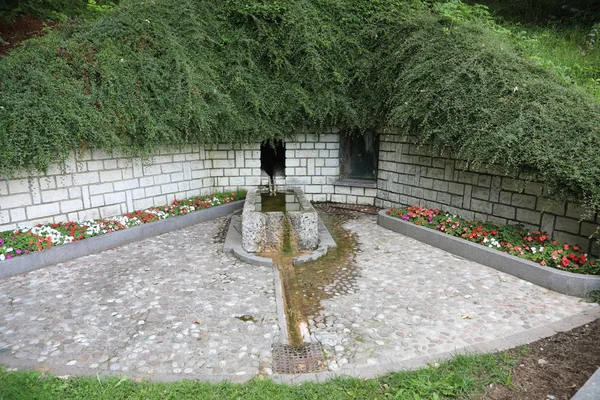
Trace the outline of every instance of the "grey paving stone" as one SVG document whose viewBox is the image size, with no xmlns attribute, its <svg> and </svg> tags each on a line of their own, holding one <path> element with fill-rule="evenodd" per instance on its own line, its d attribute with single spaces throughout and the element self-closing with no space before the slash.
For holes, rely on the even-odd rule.
<svg viewBox="0 0 600 400">
<path fill-rule="evenodd" d="M 218 239 L 227 219 L 220 218 L 92 255 L 0 280 L 0 363 L 10 367 L 25 368 L 46 367 L 58 374 L 119 375 L 138 376 L 160 380 L 199 379 L 214 382 L 225 380 L 239 382 L 272 372 L 271 344 L 281 339 L 273 268 L 247 264 L 223 252 Z M 331 357 L 329 364 L 331 371 L 303 376 L 273 376 L 274 380 L 282 382 L 320 381 L 336 376 L 373 377 L 388 371 L 415 368 L 460 352 L 502 349 L 587 323 L 600 315 L 597 305 L 559 294 L 506 274 L 463 259 L 378 226 L 375 216 L 361 216 L 346 223 L 346 228 L 356 232 L 359 245 L 355 259 L 359 273 L 326 288 L 333 296 L 322 302 L 323 312 L 308 319 L 311 336 L 320 341 Z M 254 322 L 238 319 L 241 315 L 253 317 Z"/>
</svg>

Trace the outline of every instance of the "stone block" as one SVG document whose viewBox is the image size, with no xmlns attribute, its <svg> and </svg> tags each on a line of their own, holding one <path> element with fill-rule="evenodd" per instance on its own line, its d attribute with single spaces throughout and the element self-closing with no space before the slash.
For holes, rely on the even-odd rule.
<svg viewBox="0 0 600 400">
<path fill-rule="evenodd" d="M 106 205 L 115 204 L 119 203 L 123 203 L 126 201 L 126 197 L 125 192 L 115 192 L 113 193 L 108 193 L 104 195 L 105 206 Z"/>
<path fill-rule="evenodd" d="M 566 204 L 562 202 L 554 201 L 556 200 L 542 198 L 538 198 L 536 210 L 546 213 L 562 216 L 566 215 Z"/>
<path fill-rule="evenodd" d="M 50 190 L 42 191 L 41 196 L 42 194 L 42 201 L 45 203 L 55 202 L 58 201 L 65 200 L 69 198 L 69 193 L 67 189 L 58 189 L 56 190 Z"/>
<path fill-rule="evenodd" d="M 95 207 L 94 208 L 103 206 L 105 205 L 104 200 L 104 195 L 97 195 L 93 196 L 90 196 L 90 203 L 91 207 Z"/>
<path fill-rule="evenodd" d="M 353 195 L 360 196 L 364 196 L 365 192 L 365 188 L 361 187 L 351 187 L 351 194 Z"/>
<path fill-rule="evenodd" d="M 458 182 L 463 183 L 477 185 L 479 175 L 475 173 L 466 171 L 458 171 Z"/>
<path fill-rule="evenodd" d="M 512 201 L 512 193 L 510 192 L 504 191 L 500 191 L 498 200 L 500 203 L 510 205 Z"/>
<path fill-rule="evenodd" d="M 323 169 L 322 167 L 321 173 L 322 175 L 326 175 L 339 176 L 339 168 L 333 167 L 324 167 Z"/>
<path fill-rule="evenodd" d="M 542 218 L 540 228 L 541 231 L 550 234 L 551 236 L 554 231 L 555 219 L 557 218 L 553 215 L 549 214 L 542 214 Z"/>
<path fill-rule="evenodd" d="M 59 188 L 67 188 L 73 186 L 73 179 L 72 175 L 68 174 L 70 175 L 61 175 L 56 177 L 56 181 L 58 189 Z"/>
<path fill-rule="evenodd" d="M 485 175 L 481 174 L 478 178 L 478 186 L 489 188 L 491 187 L 492 177 L 489 175 Z"/>
<path fill-rule="evenodd" d="M 226 159 L 228 158 L 228 152 L 224 150 L 209 150 L 207 153 L 206 158 L 211 160 Z"/>
<path fill-rule="evenodd" d="M 518 208 L 516 218 L 520 222 L 526 222 L 538 227 L 540 226 L 541 218 L 541 213 L 537 211 L 533 211 L 531 210 Z"/>
<path fill-rule="evenodd" d="M 526 184 L 522 181 L 504 177 L 502 180 L 502 189 L 505 190 L 515 192 L 522 192 L 524 189 Z"/>
<path fill-rule="evenodd" d="M 137 179 L 128 179 L 130 180 L 125 180 L 113 183 L 114 191 L 120 191 L 128 189 L 134 189 L 139 187 L 141 182 Z"/>
<path fill-rule="evenodd" d="M 594 221 L 594 214 L 590 212 L 580 205 L 571 203 L 568 203 L 567 206 L 566 216 L 571 218 L 575 218 L 579 220 Z"/>
<path fill-rule="evenodd" d="M 81 210 L 83 209 L 83 203 L 81 199 L 75 199 L 73 200 L 69 200 L 60 202 L 60 210 L 63 214 Z"/>
<path fill-rule="evenodd" d="M 575 219 L 568 218 L 562 217 L 556 217 L 555 229 L 569 233 L 578 234 L 580 230 L 580 224 L 579 220 Z"/>
<path fill-rule="evenodd" d="M 10 194 L 14 194 L 25 193 L 29 192 L 29 183 L 27 179 L 15 179 L 11 180 L 8 180 L 7 183 L 8 189 Z"/>
<path fill-rule="evenodd" d="M 24 206 L 20 208 L 15 208 L 10 210 L 6 210 L 0 211 L 0 214 L 4 216 L 5 217 L 0 217 L 0 223 L 16 222 L 23 221 L 27 219 L 27 218 Z M 10 215 L 10 218 L 7 217 Z"/>
<path fill-rule="evenodd" d="M 541 183 L 533 182 L 529 182 L 525 184 L 524 193 L 529 194 L 536 196 L 541 196 L 543 191 L 543 186 Z"/>
<path fill-rule="evenodd" d="M 433 201 L 437 201 L 437 193 L 439 193 L 433 190 L 425 189 L 424 188 L 422 198 L 426 200 Z"/>
<path fill-rule="evenodd" d="M 377 189 L 371 188 L 365 188 L 365 194 L 363 194 L 367 197 L 375 197 L 377 194 Z"/>
<path fill-rule="evenodd" d="M 560 243 L 576 244 L 583 248 L 587 248 L 589 244 L 589 240 L 585 238 L 575 235 L 560 231 L 555 231 L 553 237 L 556 240 Z"/>
<path fill-rule="evenodd" d="M 472 197 L 477 199 L 484 200 L 489 200 L 490 192 L 490 190 L 486 188 L 480 187 L 473 187 L 472 192 Z"/>
<path fill-rule="evenodd" d="M 458 195 L 451 195 L 451 198 L 450 205 L 457 208 L 462 208 L 463 202 L 463 197 Z"/>
<path fill-rule="evenodd" d="M 114 191 L 113 190 L 113 183 L 100 183 L 102 184 L 97 184 L 89 185 L 89 191 L 90 195 L 94 195 L 106 193 Z"/>
<path fill-rule="evenodd" d="M 39 178 L 39 188 L 42 190 L 47 190 L 54 189 L 56 188 L 56 184 L 55 177 L 53 176 L 44 176 Z M 0 194 L 2 194 L 1 191 Z"/>
<path fill-rule="evenodd" d="M 426 189 L 432 189 L 434 180 L 429 178 L 421 177 L 420 179 L 419 186 Z"/>
<path fill-rule="evenodd" d="M 438 180 L 434 180 L 432 188 L 435 190 L 442 192 L 449 192 L 449 182 Z"/>
<path fill-rule="evenodd" d="M 448 185 L 448 192 L 452 194 L 458 195 L 462 195 L 464 194 L 465 186 L 464 184 L 453 182 L 449 182 Z"/>
<path fill-rule="evenodd" d="M 472 186 L 466 184 L 463 197 L 463 208 L 468 210 L 469 209 L 471 208 L 471 200 L 472 190 Z"/>
<path fill-rule="evenodd" d="M 439 168 L 435 168 L 431 167 L 433 168 L 427 168 L 425 176 L 436 179 L 444 179 L 444 169 Z"/>
<path fill-rule="evenodd" d="M 592 235 L 596 238 L 600 237 L 600 225 L 594 223 L 586 222 L 582 222 L 581 225 L 580 235 L 584 236 L 585 237 L 591 237 Z"/>
<path fill-rule="evenodd" d="M 50 203 L 38 205 L 29 206 L 26 208 L 28 219 L 37 219 L 46 218 L 60 213 L 60 205 L 59 201 L 54 203 Z"/>
<path fill-rule="evenodd" d="M 100 215 L 104 218 L 108 217 L 117 216 L 123 213 L 120 205 L 118 204 L 113 204 L 115 205 L 110 205 L 102 207 L 99 208 Z"/>
<path fill-rule="evenodd" d="M 26 206 L 33 204 L 32 200 L 32 196 L 28 193 L 24 193 L 22 194 L 10 195 L 2 198 L 1 208 L 4 209 L 18 208 Z"/>
<path fill-rule="evenodd" d="M 104 183 L 107 182 L 111 182 L 118 181 L 122 179 L 122 171 L 120 170 L 112 170 L 108 171 L 99 171 L 100 181 Z"/>
<path fill-rule="evenodd" d="M 488 215 L 492 214 L 493 209 L 493 205 L 487 201 L 478 200 L 476 199 L 471 199 L 470 209 L 476 212 L 484 213 L 484 214 Z"/>
<path fill-rule="evenodd" d="M 511 206 L 499 204 L 494 204 L 493 207 L 493 215 L 507 219 L 514 219 L 516 216 L 516 208 Z"/>
<path fill-rule="evenodd" d="M 536 207 L 536 200 L 537 200 L 535 196 L 516 193 L 515 192 L 512 196 L 511 204 L 516 207 L 529 209 L 534 211 Z"/>
<path fill-rule="evenodd" d="M 347 195 L 337 194 L 332 194 L 331 197 L 331 201 L 333 202 L 342 203 L 346 203 L 347 201 Z"/>
</svg>

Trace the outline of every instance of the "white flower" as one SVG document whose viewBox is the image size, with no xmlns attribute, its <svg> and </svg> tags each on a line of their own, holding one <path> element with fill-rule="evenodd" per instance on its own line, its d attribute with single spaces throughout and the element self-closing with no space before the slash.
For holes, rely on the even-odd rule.
<svg viewBox="0 0 600 400">
<path fill-rule="evenodd" d="M 5 255 L 1 253 L 0 254 L 0 261 L 4 261 L 5 259 Z"/>
</svg>

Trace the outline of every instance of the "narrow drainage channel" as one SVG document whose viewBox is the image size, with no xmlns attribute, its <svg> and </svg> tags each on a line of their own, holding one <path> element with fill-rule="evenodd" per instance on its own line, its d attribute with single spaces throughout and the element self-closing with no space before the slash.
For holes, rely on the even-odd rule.
<svg viewBox="0 0 600 400">
<path fill-rule="evenodd" d="M 281 278 L 288 335 L 288 344 L 274 347 L 274 371 L 281 373 L 298 373 L 313 372 L 324 369 L 326 365 L 323 359 L 323 352 L 319 343 L 310 343 L 310 327 L 317 316 L 326 317 L 321 315 L 324 310 L 321 301 L 357 291 L 356 279 L 359 273 L 353 260 L 357 246 L 354 234 L 347 231 L 341 226 L 350 217 L 325 213 L 319 215 L 336 241 L 337 248 L 330 249 L 326 255 L 318 260 L 297 266 L 293 266 L 292 259 L 302 253 L 296 252 L 290 225 L 283 223 L 281 251 L 264 253 L 259 255 L 271 258 L 278 269 Z"/>
</svg>

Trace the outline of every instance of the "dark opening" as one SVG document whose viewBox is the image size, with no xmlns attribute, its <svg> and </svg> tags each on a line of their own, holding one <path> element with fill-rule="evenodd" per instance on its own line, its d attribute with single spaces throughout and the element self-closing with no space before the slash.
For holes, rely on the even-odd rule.
<svg viewBox="0 0 600 400">
<path fill-rule="evenodd" d="M 285 142 L 280 141 L 261 142 L 261 168 L 270 178 L 281 177 L 285 177 Z"/>
<path fill-rule="evenodd" d="M 372 180 L 376 179 L 377 172 L 378 152 L 378 138 L 373 132 L 367 132 L 363 134 L 358 134 L 342 135 L 340 142 L 340 177 L 343 179 L 365 179 Z"/>
</svg>

